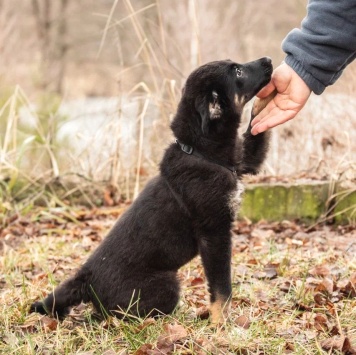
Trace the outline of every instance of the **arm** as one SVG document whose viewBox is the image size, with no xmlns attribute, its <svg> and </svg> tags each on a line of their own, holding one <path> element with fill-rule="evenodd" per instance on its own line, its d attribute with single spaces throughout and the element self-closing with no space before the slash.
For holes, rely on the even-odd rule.
<svg viewBox="0 0 356 355">
<path fill-rule="evenodd" d="M 333 84 L 340 76 L 344 68 L 355 59 L 356 53 L 356 0 L 310 0 L 308 6 L 308 11 L 306 16 L 301 25 L 301 29 L 295 29 L 290 32 L 282 43 L 282 48 L 286 54 L 285 62 L 300 76 L 314 93 L 320 94 L 324 91 L 326 86 Z"/>
<path fill-rule="evenodd" d="M 316 0 L 309 0 L 308 13 L 302 24 L 301 29 L 295 29 L 289 33 L 281 46 L 287 55 L 284 63 L 277 68 L 273 74 L 271 83 L 257 95 L 262 98 L 276 89 L 278 93 L 275 98 L 252 122 L 252 134 L 257 134 L 294 118 L 306 103 L 312 91 L 317 94 L 321 94 L 327 86 L 333 84 L 340 76 L 344 68 L 355 59 L 356 55 L 356 0 L 340 0 L 336 1 Z"/>
</svg>

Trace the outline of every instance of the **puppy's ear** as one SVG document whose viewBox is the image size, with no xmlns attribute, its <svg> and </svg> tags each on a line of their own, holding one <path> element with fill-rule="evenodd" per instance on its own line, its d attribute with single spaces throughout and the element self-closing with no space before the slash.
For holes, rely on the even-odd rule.
<svg viewBox="0 0 356 355">
<path fill-rule="evenodd" d="M 210 97 L 203 97 L 205 98 L 196 102 L 196 108 L 200 115 L 202 120 L 201 127 L 204 134 L 208 133 L 210 121 L 220 119 L 222 116 L 222 110 L 221 105 L 219 101 L 219 97 L 216 91 L 212 91 Z"/>
<path fill-rule="evenodd" d="M 210 118 L 211 120 L 220 119 L 222 116 L 222 112 L 221 105 L 219 101 L 219 97 L 215 90 L 212 93 L 212 102 L 209 102 L 209 108 Z"/>
</svg>

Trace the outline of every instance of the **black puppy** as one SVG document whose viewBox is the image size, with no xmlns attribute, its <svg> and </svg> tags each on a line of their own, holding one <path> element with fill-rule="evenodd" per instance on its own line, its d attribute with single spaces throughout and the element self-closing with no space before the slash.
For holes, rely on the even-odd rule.
<svg viewBox="0 0 356 355">
<path fill-rule="evenodd" d="M 237 205 L 234 201 L 239 188 L 239 179 L 243 174 L 256 173 L 266 155 L 268 140 L 266 134 L 251 136 L 250 127 L 240 140 L 237 133 L 243 107 L 258 91 L 270 81 L 272 70 L 271 59 L 263 58 L 256 61 L 241 65 L 228 60 L 211 62 L 198 68 L 188 77 L 177 112 L 171 126 L 177 141 L 168 147 L 160 164 L 160 174 L 151 180 L 129 209 L 124 213 L 101 244 L 75 275 L 64 282 L 42 301 L 33 303 L 30 310 L 62 318 L 67 314 L 71 306 L 90 301 L 104 314 L 122 315 L 122 311 L 141 316 L 167 314 L 173 311 L 179 299 L 179 283 L 177 279 L 177 270 L 197 255 L 201 256 L 210 291 L 212 323 L 223 321 L 223 311 L 231 296 L 231 225 L 235 217 Z"/>
</svg>

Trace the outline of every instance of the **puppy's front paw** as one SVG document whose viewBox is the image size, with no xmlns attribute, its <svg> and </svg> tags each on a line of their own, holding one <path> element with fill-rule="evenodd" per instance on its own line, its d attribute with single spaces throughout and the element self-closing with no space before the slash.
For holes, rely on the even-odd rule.
<svg viewBox="0 0 356 355">
<path fill-rule="evenodd" d="M 211 323 L 213 326 L 217 326 L 221 325 L 225 323 L 229 315 L 230 307 L 230 302 L 229 300 L 225 300 L 219 297 L 216 301 L 211 304 L 210 309 L 211 319 Z"/>
</svg>

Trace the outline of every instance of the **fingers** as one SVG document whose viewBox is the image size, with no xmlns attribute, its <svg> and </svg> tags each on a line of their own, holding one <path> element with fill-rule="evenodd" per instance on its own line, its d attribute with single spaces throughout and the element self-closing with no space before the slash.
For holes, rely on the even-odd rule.
<svg viewBox="0 0 356 355">
<path fill-rule="evenodd" d="M 260 116 L 264 114 L 264 117 L 260 119 L 258 123 L 254 124 L 250 132 L 254 135 L 267 131 L 269 129 L 284 123 L 290 120 L 295 117 L 296 113 L 294 110 L 282 110 L 277 107 L 276 106 L 268 111 L 268 106 L 261 112 Z M 263 111 L 267 111 L 266 115 Z"/>
<path fill-rule="evenodd" d="M 259 114 L 252 120 L 251 125 L 252 126 L 251 133 L 254 135 L 258 134 L 283 123 L 295 117 L 303 107 L 307 101 L 311 93 L 311 90 L 299 75 L 290 67 L 287 64 L 283 63 L 273 71 L 271 82 L 260 91 L 257 95 L 260 99 L 264 99 L 276 89 L 277 94 Z"/>
<path fill-rule="evenodd" d="M 276 88 L 273 82 L 274 81 L 270 81 L 269 83 L 258 92 L 256 96 L 261 99 L 266 97 L 272 93 Z"/>
<path fill-rule="evenodd" d="M 268 115 L 270 115 L 271 111 L 277 107 L 276 103 L 275 102 L 273 98 L 262 111 L 252 120 L 251 125 L 251 126 L 255 126 L 257 124 Z"/>
</svg>

